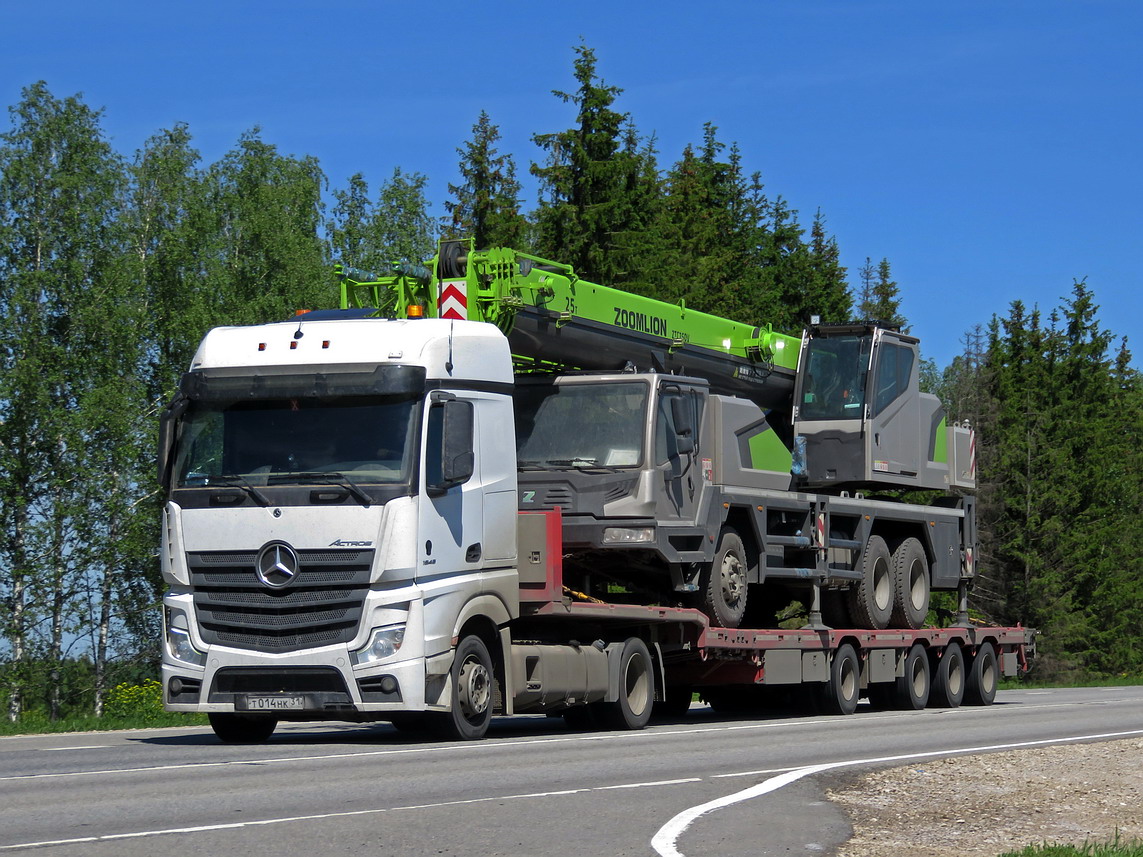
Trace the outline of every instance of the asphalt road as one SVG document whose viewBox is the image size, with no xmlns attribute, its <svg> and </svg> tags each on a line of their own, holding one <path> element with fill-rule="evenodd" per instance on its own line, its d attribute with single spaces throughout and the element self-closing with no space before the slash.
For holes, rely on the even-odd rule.
<svg viewBox="0 0 1143 857">
<path fill-rule="evenodd" d="M 1000 692 L 996 706 L 903 713 L 868 711 L 863 704 L 852 717 L 774 716 L 743 721 L 723 718 L 696 704 L 684 723 L 652 727 L 640 733 L 579 734 L 568 731 L 560 720 L 532 717 L 495 721 L 488 740 L 456 745 L 412 739 L 385 725 L 283 725 L 267 745 L 222 746 L 207 728 L 0 738 L 0 852 L 95 857 L 146 855 L 409 855 L 582 857 L 586 855 L 681 855 L 709 857 L 828 852 L 849 835 L 845 815 L 822 799 L 822 783 L 878 767 L 969 750 L 1071 739 L 1106 740 L 1108 735 L 1143 734 L 1143 687 Z M 857 763 L 799 776 L 794 769 L 844 762 Z M 701 815 L 694 809 L 714 800 L 721 805 Z"/>
</svg>

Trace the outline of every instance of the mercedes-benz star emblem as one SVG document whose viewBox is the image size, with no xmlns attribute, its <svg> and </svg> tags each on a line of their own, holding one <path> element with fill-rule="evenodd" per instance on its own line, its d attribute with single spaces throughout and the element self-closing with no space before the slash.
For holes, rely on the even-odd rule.
<svg viewBox="0 0 1143 857">
<path fill-rule="evenodd" d="M 289 545 L 283 542 L 270 542 L 259 551 L 255 562 L 257 576 L 262 583 L 269 587 L 280 588 L 287 586 L 295 580 L 300 568 L 300 562 L 296 551 Z"/>
</svg>

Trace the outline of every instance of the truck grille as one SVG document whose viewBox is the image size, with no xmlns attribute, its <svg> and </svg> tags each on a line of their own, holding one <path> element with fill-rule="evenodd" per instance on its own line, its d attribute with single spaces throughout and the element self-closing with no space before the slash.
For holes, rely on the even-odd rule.
<svg viewBox="0 0 1143 857">
<path fill-rule="evenodd" d="M 374 550 L 298 550 L 299 570 L 294 582 L 286 589 L 267 588 L 255 574 L 255 552 L 200 552 L 187 554 L 201 636 L 207 643 L 271 653 L 289 652 L 308 647 L 349 642 L 356 634 L 368 588 Z"/>
</svg>

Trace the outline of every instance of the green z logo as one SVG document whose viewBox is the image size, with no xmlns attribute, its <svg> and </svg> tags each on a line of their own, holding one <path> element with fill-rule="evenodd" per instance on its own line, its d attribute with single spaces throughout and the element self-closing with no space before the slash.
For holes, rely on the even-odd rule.
<svg viewBox="0 0 1143 857">
<path fill-rule="evenodd" d="M 524 492 L 522 500 L 523 503 L 530 503 L 534 502 L 536 492 L 533 490 Z"/>
</svg>

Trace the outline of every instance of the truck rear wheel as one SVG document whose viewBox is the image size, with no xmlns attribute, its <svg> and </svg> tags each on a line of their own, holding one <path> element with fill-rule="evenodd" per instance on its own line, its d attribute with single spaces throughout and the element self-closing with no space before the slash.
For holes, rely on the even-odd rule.
<svg viewBox="0 0 1143 857">
<path fill-rule="evenodd" d="M 932 703 L 938 707 L 953 708 L 959 707 L 964 698 L 966 686 L 965 663 L 962 647 L 953 641 L 946 646 L 942 655 L 933 665 L 933 674 Z"/>
<path fill-rule="evenodd" d="M 911 648 L 905 658 L 903 675 L 896 679 L 895 707 L 902 710 L 922 710 L 928 705 L 931 686 L 931 675 L 929 658 L 924 646 L 917 642 Z"/>
<path fill-rule="evenodd" d="M 480 637 L 474 635 L 463 638 L 457 648 L 451 672 L 451 698 L 450 711 L 443 714 L 439 724 L 446 737 L 461 740 L 477 740 L 484 737 L 491 720 L 494 676 L 491 658 L 486 645 Z"/>
<path fill-rule="evenodd" d="M 830 677 L 822 689 L 822 701 L 825 712 L 833 714 L 848 715 L 855 713 L 860 694 L 860 682 L 861 664 L 856 652 L 851 644 L 845 643 L 836 651 L 830 665 Z"/>
<path fill-rule="evenodd" d="M 209 713 L 208 718 L 211 726 L 217 737 L 225 743 L 240 744 L 262 743 L 269 739 L 278 724 L 277 718 L 253 715 L 222 713 Z"/>
<path fill-rule="evenodd" d="M 864 551 L 861 564 L 862 577 L 849 591 L 849 613 L 856 627 L 877 630 L 888 628 L 893 610 L 894 581 L 892 567 L 892 557 L 883 538 L 876 535 L 869 538 Z"/>
<path fill-rule="evenodd" d="M 625 641 L 620 655 L 618 697 L 614 702 L 599 703 L 597 712 L 603 724 L 608 728 L 620 730 L 641 730 L 648 724 L 653 710 L 654 698 L 654 673 L 649 649 L 641 639 L 633 637 Z"/>
<path fill-rule="evenodd" d="M 717 551 L 710 566 L 704 569 L 700 583 L 703 610 L 715 625 L 728 628 L 737 628 L 741 623 L 746 609 L 748 585 L 746 556 L 742 540 L 732 528 L 724 528 L 720 534 Z"/>
<path fill-rule="evenodd" d="M 990 641 L 980 645 L 968 669 L 965 698 L 965 703 L 971 705 L 991 705 L 995 700 L 999 677 L 998 663 L 994 646 Z"/>
<path fill-rule="evenodd" d="M 924 549 L 918 539 L 909 537 L 900 543 L 892 554 L 893 582 L 893 608 L 889 627 L 915 629 L 921 628 L 927 619 L 931 593 L 928 562 Z"/>
</svg>

